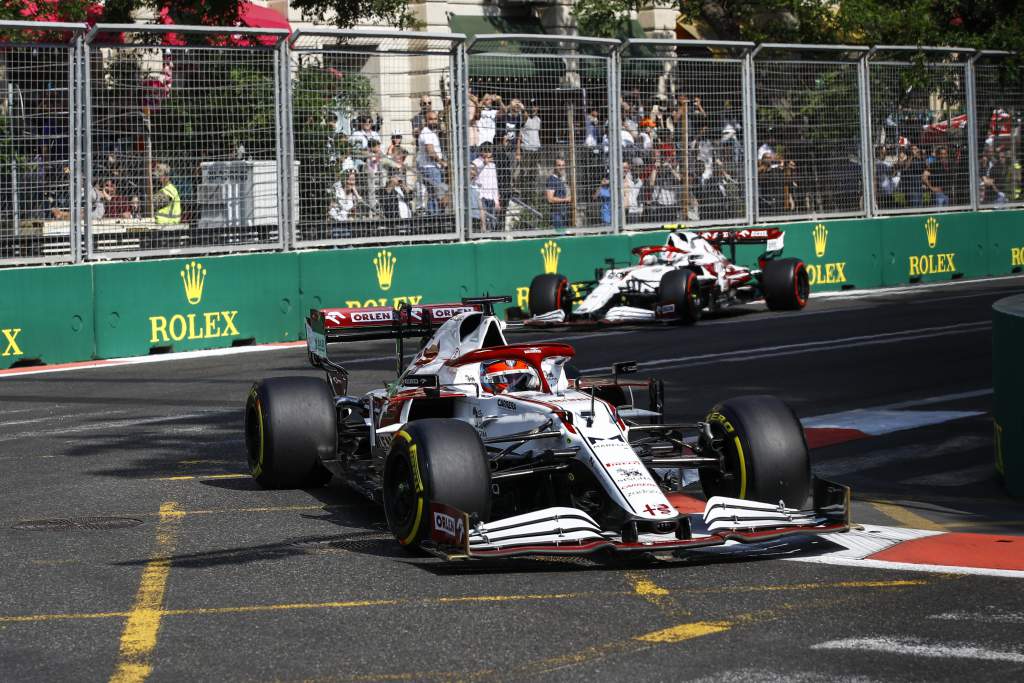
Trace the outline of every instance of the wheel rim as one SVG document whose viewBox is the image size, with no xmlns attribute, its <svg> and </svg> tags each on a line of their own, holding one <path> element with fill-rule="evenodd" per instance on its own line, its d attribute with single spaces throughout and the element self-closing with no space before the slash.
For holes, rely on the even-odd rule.
<svg viewBox="0 0 1024 683">
<path fill-rule="evenodd" d="M 385 490 L 385 510 L 388 521 L 393 530 L 404 533 L 412 524 L 415 515 L 417 498 L 414 478 L 408 457 L 403 453 L 401 457 L 391 457 L 387 468 Z"/>
<path fill-rule="evenodd" d="M 712 422 L 710 424 L 713 436 L 723 442 L 722 452 L 723 458 L 723 467 L 721 471 L 710 469 L 701 470 L 701 475 L 702 484 L 707 481 L 714 495 L 721 495 L 729 497 L 740 497 L 741 477 L 739 462 L 739 458 L 734 446 L 734 437 L 728 435 L 722 427 L 716 423 Z"/>
<path fill-rule="evenodd" d="M 262 421 L 262 408 L 258 399 L 249 402 L 245 423 L 246 431 L 246 448 L 249 467 L 253 476 L 259 476 L 262 470 L 264 455 L 264 427 Z"/>
<path fill-rule="evenodd" d="M 809 297 L 809 279 L 806 270 L 802 264 L 796 264 L 794 271 L 794 286 L 797 305 L 802 308 L 806 303 Z"/>
</svg>

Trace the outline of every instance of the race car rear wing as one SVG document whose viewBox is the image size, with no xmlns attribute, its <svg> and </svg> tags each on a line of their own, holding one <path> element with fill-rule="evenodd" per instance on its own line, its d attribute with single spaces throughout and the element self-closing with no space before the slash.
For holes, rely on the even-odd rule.
<svg viewBox="0 0 1024 683">
<path fill-rule="evenodd" d="M 784 243 L 784 231 L 777 228 L 771 228 L 745 228 L 737 230 L 713 230 L 697 231 L 698 236 L 718 246 L 728 245 L 730 249 L 729 259 L 735 262 L 736 258 L 736 246 L 743 244 L 766 244 L 766 251 L 757 259 L 760 264 L 766 259 L 775 258 L 782 254 Z"/>
<path fill-rule="evenodd" d="M 492 315 L 494 303 L 506 303 L 512 301 L 510 296 L 464 298 L 458 303 L 412 305 L 406 304 L 398 308 L 386 307 L 311 309 L 306 322 L 307 345 L 313 363 L 330 369 L 336 365 L 328 360 L 327 344 L 336 342 L 392 339 L 396 340 L 396 350 L 398 370 L 401 374 L 404 354 L 404 338 L 420 337 L 425 342 L 441 324 L 462 313 L 474 311 Z"/>
</svg>

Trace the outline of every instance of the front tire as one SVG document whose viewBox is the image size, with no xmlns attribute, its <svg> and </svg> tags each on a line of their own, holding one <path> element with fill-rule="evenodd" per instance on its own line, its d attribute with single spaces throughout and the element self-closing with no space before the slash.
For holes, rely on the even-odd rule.
<svg viewBox="0 0 1024 683">
<path fill-rule="evenodd" d="M 660 306 L 671 305 L 673 311 L 681 324 L 692 325 L 700 319 L 702 306 L 698 281 L 696 273 L 688 268 L 666 272 L 661 279 L 659 289 L 659 298 Z"/>
<path fill-rule="evenodd" d="M 805 306 L 809 297 L 809 280 L 805 265 L 801 260 L 792 258 L 767 261 L 763 270 L 761 282 L 766 304 L 770 310 L 776 311 L 783 310 L 800 310 Z"/>
<path fill-rule="evenodd" d="M 568 321 L 572 310 L 573 299 L 569 282 L 565 276 L 556 273 L 539 275 L 533 278 L 529 289 L 528 304 L 530 315 L 535 316 L 558 310 L 563 310 Z"/>
<path fill-rule="evenodd" d="M 263 488 L 295 488 L 320 486 L 328 482 L 331 475 L 324 467 L 321 461 L 335 457 L 337 450 L 337 416 L 332 395 L 325 382 L 317 378 L 301 377 L 276 377 L 255 383 L 249 393 L 245 410 L 246 447 L 250 472 Z"/>
<path fill-rule="evenodd" d="M 407 423 L 395 436 L 385 462 L 383 478 L 383 498 L 388 527 L 402 546 L 414 548 L 430 537 L 429 503 L 434 502 L 444 504 L 475 516 L 481 521 L 489 521 L 491 506 L 489 465 L 486 450 L 477 432 L 471 425 L 458 420 L 430 418 Z"/>
<path fill-rule="evenodd" d="M 804 504 L 811 490 L 809 455 L 801 424 L 787 404 L 774 396 L 760 395 L 730 399 L 715 406 L 706 418 L 715 439 L 722 441 L 723 470 L 704 468 L 699 470 L 702 487 L 707 497 L 718 495 L 775 504 L 782 500 L 789 507 L 799 508 Z"/>
</svg>

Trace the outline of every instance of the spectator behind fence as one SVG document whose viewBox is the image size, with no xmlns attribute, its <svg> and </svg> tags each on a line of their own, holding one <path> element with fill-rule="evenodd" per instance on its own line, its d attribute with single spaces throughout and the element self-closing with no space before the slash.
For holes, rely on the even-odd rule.
<svg viewBox="0 0 1024 683">
<path fill-rule="evenodd" d="M 494 161 L 497 173 L 499 195 L 503 200 L 502 210 L 507 209 L 508 203 L 514 194 L 514 172 L 520 156 L 518 149 L 518 138 L 514 129 L 508 128 L 502 138 L 502 142 L 494 151 Z"/>
<path fill-rule="evenodd" d="M 373 130 L 373 120 L 368 116 L 359 116 L 357 120 L 358 129 L 348 137 L 349 144 L 358 159 L 363 159 L 369 154 L 371 141 L 375 141 L 379 146 L 380 142 L 380 137 L 377 131 Z"/>
<path fill-rule="evenodd" d="M 907 204 L 912 207 L 922 207 L 923 177 L 926 166 L 925 159 L 919 146 L 915 144 L 910 146 L 910 154 L 902 152 L 897 161 L 897 167 L 901 178 L 900 185 L 903 191 Z"/>
<path fill-rule="evenodd" d="M 179 193 L 176 187 L 172 184 L 170 176 L 172 169 L 165 163 L 157 163 L 154 171 L 161 188 L 154 195 L 153 202 L 155 209 L 155 220 L 158 225 L 180 223 L 182 214 L 182 207 Z"/>
<path fill-rule="evenodd" d="M 643 206 L 641 200 L 641 193 L 643 186 L 643 181 L 639 177 L 634 176 L 632 164 L 628 161 L 624 161 L 622 165 L 622 174 L 623 206 L 625 209 L 627 217 L 627 222 L 637 222 L 642 218 L 643 210 Z"/>
<path fill-rule="evenodd" d="M 402 146 L 402 140 L 403 136 L 400 130 L 394 129 L 390 137 L 390 142 L 385 152 L 386 156 L 391 157 L 394 153 L 395 149 Z"/>
<path fill-rule="evenodd" d="M 103 191 L 106 197 L 106 216 L 113 218 L 127 219 L 138 217 L 138 211 L 140 202 L 138 196 L 133 196 L 130 198 L 120 194 L 118 188 L 116 181 L 109 177 L 103 184 Z"/>
<path fill-rule="evenodd" d="M 479 149 L 480 156 L 471 163 L 471 183 L 479 199 L 481 228 L 486 231 L 495 230 L 498 224 L 498 213 L 501 209 L 497 169 L 493 157 L 493 148 L 490 142 L 482 142 Z"/>
<path fill-rule="evenodd" d="M 443 178 L 443 169 L 446 165 L 441 148 L 440 140 L 436 131 L 439 126 L 437 112 L 428 111 L 418 139 L 417 167 L 420 179 L 425 186 L 427 194 L 427 213 L 434 215 L 439 213 L 442 206 L 446 205 L 448 188 Z"/>
<path fill-rule="evenodd" d="M 983 154 L 979 163 L 980 181 L 980 201 L 984 203 L 993 203 L 999 206 L 1004 205 L 1007 200 L 1006 191 L 1009 187 L 1008 181 L 1008 167 L 1005 150 L 1001 148 L 997 157 L 993 158 L 989 153 Z"/>
<path fill-rule="evenodd" d="M 48 218 L 54 220 L 68 220 L 70 217 L 70 185 L 71 181 L 70 172 L 70 165 L 66 163 L 62 165 L 62 174 L 54 183 L 49 193 L 47 193 L 46 200 L 48 211 Z"/>
<path fill-rule="evenodd" d="M 404 182 L 401 172 L 395 171 L 389 172 L 387 184 L 381 195 L 379 207 L 381 212 L 385 219 L 394 220 L 400 219 L 405 220 L 411 218 L 408 189 Z"/>
<path fill-rule="evenodd" d="M 542 121 L 536 100 L 530 100 L 529 113 L 523 125 L 519 140 L 519 151 L 521 158 L 521 171 L 525 176 L 525 187 L 522 191 L 532 198 L 536 190 L 537 182 L 543 167 L 541 135 Z"/>
<path fill-rule="evenodd" d="M 111 199 L 101 182 L 98 178 L 94 183 L 89 192 L 89 212 L 91 220 L 95 221 L 103 218 L 107 213 L 107 202 Z"/>
<path fill-rule="evenodd" d="M 932 194 L 933 201 L 936 206 L 948 206 L 951 200 L 950 195 L 952 188 L 952 170 L 949 162 L 948 151 L 943 145 L 937 149 L 935 161 L 926 168 L 923 175 L 923 184 Z"/>
<path fill-rule="evenodd" d="M 879 146 L 876 151 L 875 166 L 876 200 L 879 208 L 889 208 L 893 206 L 895 190 L 901 179 L 899 172 L 888 159 L 885 146 Z"/>
<path fill-rule="evenodd" d="M 610 225 L 612 217 L 611 202 L 611 193 L 609 179 L 606 175 L 601 180 L 592 197 L 594 201 L 599 203 L 600 209 L 600 216 L 601 222 L 605 225 Z"/>
<path fill-rule="evenodd" d="M 332 227 L 331 238 L 343 238 L 352 236 L 351 229 L 347 226 L 340 225 L 355 220 L 363 203 L 362 198 L 357 189 L 357 178 L 355 172 L 349 172 L 345 174 L 344 179 L 336 182 L 333 189 L 333 194 L 328 213 L 329 218 L 336 224 Z"/>
<path fill-rule="evenodd" d="M 420 97 L 420 110 L 411 120 L 412 134 L 414 139 L 418 139 L 420 134 L 426 123 L 427 116 L 428 112 L 432 111 L 432 101 L 430 97 L 425 95 Z"/>
<path fill-rule="evenodd" d="M 682 187 L 682 178 L 678 171 L 665 159 L 660 150 L 654 149 L 654 159 L 648 179 L 648 185 L 651 189 L 651 202 L 648 219 L 654 222 L 666 223 L 675 221 L 678 214 L 679 205 L 679 193 Z M 705 218 L 702 211 L 701 218 Z"/>
<path fill-rule="evenodd" d="M 483 145 L 484 143 L 493 144 L 496 130 L 496 123 L 498 114 L 502 107 L 501 97 L 497 95 L 485 94 L 479 102 L 477 127 L 478 135 L 478 144 Z"/>
<path fill-rule="evenodd" d="M 552 227 L 559 229 L 567 227 L 568 221 L 568 204 L 572 202 L 564 178 L 566 170 L 566 163 L 564 159 L 559 158 L 554 161 L 553 171 L 546 181 L 545 190 L 545 197 L 550 210 L 550 218 Z"/>
</svg>

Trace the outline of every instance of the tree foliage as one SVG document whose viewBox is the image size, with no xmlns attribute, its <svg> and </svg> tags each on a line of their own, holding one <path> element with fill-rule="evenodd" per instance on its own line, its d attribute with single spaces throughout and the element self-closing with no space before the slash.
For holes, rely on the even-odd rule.
<svg viewBox="0 0 1024 683">
<path fill-rule="evenodd" d="M 819 0 L 637 0 L 576 0 L 573 12 L 583 33 L 611 37 L 617 36 L 632 12 L 644 7 L 677 7 L 685 23 L 697 25 L 707 39 L 832 44 L 882 44 L 952 46 L 1007 50 L 1024 53 L 1024 4 L 1017 0 L 838 0 L 834 2 Z"/>
</svg>

